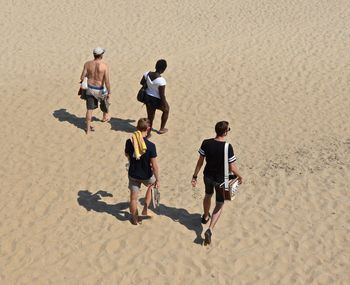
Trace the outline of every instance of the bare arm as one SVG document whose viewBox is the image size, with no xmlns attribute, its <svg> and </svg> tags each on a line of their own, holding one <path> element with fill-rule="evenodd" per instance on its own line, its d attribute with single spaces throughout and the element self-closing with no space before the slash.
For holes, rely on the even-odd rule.
<svg viewBox="0 0 350 285">
<path fill-rule="evenodd" d="M 159 169 L 157 161 L 155 157 L 153 158 L 150 159 L 150 160 L 152 167 L 154 175 L 156 179 L 155 183 L 155 187 L 158 188 L 160 187 L 159 180 Z"/>
<path fill-rule="evenodd" d="M 238 168 L 235 162 L 229 164 L 229 168 L 230 172 L 234 173 L 237 177 L 240 185 L 243 181 L 243 179 L 238 170 Z"/>
<path fill-rule="evenodd" d="M 84 80 L 84 76 L 85 78 L 87 74 L 87 69 L 86 64 L 85 62 L 83 69 L 82 74 L 81 72 L 80 83 Z"/>
<path fill-rule="evenodd" d="M 162 105 L 164 105 L 166 101 L 165 92 L 165 86 L 159 86 L 158 88 L 160 97 L 161 99 Z"/>
<path fill-rule="evenodd" d="M 195 187 L 197 183 L 197 176 L 204 162 L 204 156 L 200 155 L 197 162 L 194 173 L 192 179 L 192 181 L 191 182 L 193 187 Z"/>
<path fill-rule="evenodd" d="M 109 96 L 111 93 L 110 83 L 109 74 L 109 70 L 108 66 L 106 66 L 105 77 L 105 83 L 108 93 Z"/>
<path fill-rule="evenodd" d="M 142 76 L 142 79 L 140 81 L 140 85 L 145 86 L 146 84 L 146 80 L 144 76 Z"/>
</svg>

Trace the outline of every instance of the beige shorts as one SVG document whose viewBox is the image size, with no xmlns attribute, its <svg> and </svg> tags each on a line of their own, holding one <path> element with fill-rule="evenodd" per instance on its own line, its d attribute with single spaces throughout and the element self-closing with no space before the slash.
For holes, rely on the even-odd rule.
<svg viewBox="0 0 350 285">
<path fill-rule="evenodd" d="M 133 192 L 139 192 L 140 190 L 141 184 L 143 184 L 147 187 L 154 183 L 155 183 L 156 180 L 154 175 L 151 175 L 153 176 L 146 180 L 144 180 L 136 179 L 129 176 L 129 183 L 128 188 Z"/>
</svg>

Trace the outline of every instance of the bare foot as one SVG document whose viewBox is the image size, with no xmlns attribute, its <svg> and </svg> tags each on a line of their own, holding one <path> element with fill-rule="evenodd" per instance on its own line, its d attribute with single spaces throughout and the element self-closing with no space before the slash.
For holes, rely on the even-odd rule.
<svg viewBox="0 0 350 285">
<path fill-rule="evenodd" d="M 148 208 L 143 208 L 142 214 L 143 216 L 152 217 L 152 215 L 148 212 Z"/>
<path fill-rule="evenodd" d="M 148 212 L 148 208 L 146 208 L 144 207 L 142 212 L 142 216 L 146 216 L 147 218 L 151 218 L 154 216 Z"/>
<path fill-rule="evenodd" d="M 133 215 L 132 216 L 130 222 L 134 225 L 138 225 L 138 217 Z"/>
<path fill-rule="evenodd" d="M 137 210 L 135 215 L 131 215 L 131 223 L 134 225 L 142 224 L 142 220 L 140 216 L 139 218 L 139 215 L 138 210 Z"/>
<path fill-rule="evenodd" d="M 164 134 L 168 132 L 168 129 L 167 128 L 163 128 L 159 130 L 158 133 L 160 134 Z"/>
<path fill-rule="evenodd" d="M 147 208 L 144 207 L 142 211 L 142 215 L 145 216 L 147 216 Z"/>
<path fill-rule="evenodd" d="M 110 117 L 106 117 L 102 119 L 102 122 L 109 122 L 111 118 Z"/>
<path fill-rule="evenodd" d="M 132 213 L 131 218 L 131 223 L 134 225 L 138 225 L 140 221 L 138 213 L 138 210 L 134 216 Z"/>
<path fill-rule="evenodd" d="M 91 130 L 92 132 L 95 131 L 94 127 L 90 126 L 90 130 L 85 129 L 85 133 L 88 135 L 90 132 Z"/>
</svg>

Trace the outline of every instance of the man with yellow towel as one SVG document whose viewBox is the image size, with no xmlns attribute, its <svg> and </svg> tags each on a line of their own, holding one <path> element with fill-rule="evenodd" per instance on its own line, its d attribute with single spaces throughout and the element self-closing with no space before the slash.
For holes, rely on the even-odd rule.
<svg viewBox="0 0 350 285">
<path fill-rule="evenodd" d="M 159 189 L 159 172 L 156 157 L 157 157 L 156 146 L 146 138 L 147 134 L 150 130 L 150 121 L 146 118 L 142 118 L 138 120 L 137 127 L 137 131 L 132 136 L 132 138 L 127 140 L 125 146 L 125 154 L 129 161 L 129 168 L 128 173 L 129 183 L 128 187 L 130 191 L 130 212 L 132 217 L 131 220 L 132 224 L 137 225 L 140 221 L 138 216 L 137 201 L 141 185 L 142 184 L 149 188 L 146 190 L 144 209 L 143 207 L 142 215 L 147 215 L 148 207 L 151 201 L 151 185 Z"/>
<path fill-rule="evenodd" d="M 142 155 L 146 153 L 147 149 L 147 147 L 142 135 L 141 131 L 137 130 L 139 131 L 134 132 L 131 139 L 132 144 L 134 148 L 134 157 L 137 159 L 135 160 L 139 160 Z"/>
</svg>

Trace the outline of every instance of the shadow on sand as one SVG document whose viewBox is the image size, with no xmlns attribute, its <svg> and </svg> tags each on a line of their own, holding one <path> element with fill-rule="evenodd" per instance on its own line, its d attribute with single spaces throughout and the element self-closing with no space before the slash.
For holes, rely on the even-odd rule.
<svg viewBox="0 0 350 285">
<path fill-rule="evenodd" d="M 67 122 L 75 126 L 76 127 L 85 131 L 85 125 L 86 127 L 85 121 L 85 117 L 78 117 L 75 115 L 70 113 L 65 109 L 58 109 L 53 112 L 53 116 L 61 122 Z M 93 116 L 92 121 L 100 121 L 95 117 L 94 118 Z"/>
<path fill-rule="evenodd" d="M 125 202 L 114 204 L 108 204 L 102 201 L 101 202 L 102 197 L 113 197 L 113 195 L 105 191 L 100 190 L 95 193 L 91 193 L 90 191 L 86 190 L 79 190 L 77 201 L 79 205 L 83 207 L 88 211 L 92 210 L 97 212 L 104 213 L 108 213 L 116 218 L 121 221 L 126 221 L 130 220 L 130 216 L 129 211 L 124 211 L 129 208 L 129 203 Z"/>
<path fill-rule="evenodd" d="M 62 109 L 64 108 L 53 111 L 53 116 L 61 122 L 67 122 L 71 124 L 80 129 L 85 131 L 86 124 L 85 123 L 85 117 L 78 117 L 75 115 L 70 113 L 65 109 Z M 132 123 L 136 121 L 134 120 L 128 119 L 114 118 L 112 117 L 109 122 L 111 126 L 111 129 L 115 131 L 121 131 L 131 133 L 135 131 L 136 131 L 136 127 L 131 124 Z M 94 116 L 92 118 L 92 122 L 97 121 L 102 121 Z"/>
<path fill-rule="evenodd" d="M 109 122 L 111 126 L 111 130 L 132 133 L 136 131 L 136 127 L 131 124 L 135 122 L 135 120 L 129 119 L 124 119 L 112 117 Z"/>
<path fill-rule="evenodd" d="M 121 221 L 131 221 L 130 219 L 131 217 L 128 210 L 129 204 L 128 202 L 123 202 L 115 204 L 108 204 L 100 199 L 104 197 L 113 197 L 113 195 L 105 191 L 100 190 L 95 193 L 91 193 L 90 191 L 86 190 L 79 190 L 77 201 L 79 205 L 83 207 L 88 211 L 92 210 L 101 213 L 106 213 L 111 215 Z M 189 213 L 186 209 L 180 208 L 170 207 L 163 204 L 160 204 L 156 210 L 151 208 L 151 209 L 155 214 L 165 216 L 171 219 L 175 222 L 177 222 L 184 226 L 189 230 L 195 232 L 196 236 L 195 240 L 193 242 L 200 245 L 203 243 L 203 239 L 201 236 L 203 229 L 201 222 L 201 214 L 193 214 Z M 144 197 L 139 200 L 142 206 L 144 203 Z M 141 219 L 149 219 L 146 217 L 141 217 Z"/>
<path fill-rule="evenodd" d="M 189 230 L 195 232 L 196 236 L 196 237 L 193 242 L 202 245 L 203 241 L 204 241 L 201 235 L 203 230 L 203 228 L 201 222 L 201 215 L 196 213 L 192 214 L 187 211 L 186 209 L 180 208 L 170 207 L 163 204 L 160 204 L 158 208 L 156 209 L 151 208 L 151 209 L 155 214 L 165 216 L 171 219 L 175 222 L 177 222 L 184 226 Z M 143 206 L 144 201 L 143 197 L 141 200 L 140 198 L 140 202 Z"/>
<path fill-rule="evenodd" d="M 179 223 L 184 226 L 189 230 L 195 232 L 196 236 L 196 237 L 193 242 L 202 245 L 203 241 L 204 241 L 201 235 L 203 230 L 203 228 L 201 222 L 201 215 L 199 214 L 193 214 L 189 213 L 186 209 L 181 208 L 169 207 L 161 203 L 158 210 L 158 214 L 166 216 L 170 218 L 174 221 Z"/>
</svg>

